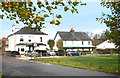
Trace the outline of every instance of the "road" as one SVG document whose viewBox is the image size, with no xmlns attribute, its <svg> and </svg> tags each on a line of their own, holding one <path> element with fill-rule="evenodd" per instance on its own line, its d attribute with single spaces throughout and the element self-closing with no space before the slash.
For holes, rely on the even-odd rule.
<svg viewBox="0 0 120 78">
<path fill-rule="evenodd" d="M 30 76 L 28 77 L 33 76 L 117 76 L 115 75 L 106 73 L 93 71 L 81 69 L 69 67 L 66 67 L 57 65 L 42 63 L 33 62 L 27 61 L 19 60 L 13 57 L 5 56 L 3 56 L 2 59 L 2 74 L 6 76 Z"/>
</svg>

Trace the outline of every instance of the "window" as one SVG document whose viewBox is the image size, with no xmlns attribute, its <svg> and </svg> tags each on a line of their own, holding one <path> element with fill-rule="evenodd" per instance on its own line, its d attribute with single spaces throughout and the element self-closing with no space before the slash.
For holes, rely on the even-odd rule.
<svg viewBox="0 0 120 78">
<path fill-rule="evenodd" d="M 42 42 L 42 37 L 40 37 L 40 42 Z"/>
<path fill-rule="evenodd" d="M 6 45 L 8 45 L 8 40 L 6 40 Z"/>
<path fill-rule="evenodd" d="M 31 42 L 31 39 L 27 40 L 30 42 Z"/>
<path fill-rule="evenodd" d="M 66 42 L 65 40 L 65 44 L 66 46 Z"/>
<path fill-rule="evenodd" d="M 108 41 L 108 43 L 111 43 L 111 41 Z"/>
<path fill-rule="evenodd" d="M 23 38 L 20 38 L 20 41 L 23 42 L 24 41 Z"/>
<path fill-rule="evenodd" d="M 19 53 L 19 49 L 18 47 L 18 51 Z"/>
<path fill-rule="evenodd" d="M 82 46 L 84 44 L 82 40 Z"/>
<path fill-rule="evenodd" d="M 88 41 L 88 45 L 90 45 L 90 41 Z"/>
<path fill-rule="evenodd" d="M 21 51 L 24 51 L 24 48 L 21 48 Z"/>
</svg>

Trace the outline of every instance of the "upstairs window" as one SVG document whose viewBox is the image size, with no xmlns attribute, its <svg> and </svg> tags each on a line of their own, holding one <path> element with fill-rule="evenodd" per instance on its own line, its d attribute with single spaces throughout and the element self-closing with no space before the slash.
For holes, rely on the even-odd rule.
<svg viewBox="0 0 120 78">
<path fill-rule="evenodd" d="M 90 45 L 90 41 L 88 41 L 88 45 Z"/>
<path fill-rule="evenodd" d="M 20 48 L 22 49 L 20 50 L 24 52 L 24 48 Z"/>
<path fill-rule="evenodd" d="M 23 42 L 24 41 L 23 38 L 20 38 L 20 41 Z"/>
<path fill-rule="evenodd" d="M 30 42 L 31 42 L 31 39 L 27 40 Z"/>
<path fill-rule="evenodd" d="M 82 42 L 82 46 L 84 44 L 83 40 Z"/>
<path fill-rule="evenodd" d="M 40 42 L 42 42 L 42 37 L 40 37 Z"/>
</svg>

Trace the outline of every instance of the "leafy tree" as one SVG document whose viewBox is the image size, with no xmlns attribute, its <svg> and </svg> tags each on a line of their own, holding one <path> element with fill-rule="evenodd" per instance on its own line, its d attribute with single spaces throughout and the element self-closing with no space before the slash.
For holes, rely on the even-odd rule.
<svg viewBox="0 0 120 78">
<path fill-rule="evenodd" d="M 63 40 L 61 39 L 60 38 L 57 42 L 56 47 L 57 45 L 58 50 L 63 50 Z"/>
<path fill-rule="evenodd" d="M 120 1 L 117 2 L 113 1 L 115 2 L 111 2 L 103 1 L 101 4 L 102 6 L 110 9 L 111 10 L 111 14 L 109 14 L 101 13 L 103 14 L 101 18 L 95 18 L 102 23 L 105 23 L 108 28 L 109 26 L 109 30 L 106 31 L 107 36 L 110 40 L 110 38 L 114 40 L 112 41 L 118 46 L 119 46 L 120 49 Z"/>
<path fill-rule="evenodd" d="M 50 50 L 53 50 L 53 48 L 55 44 L 54 40 L 50 40 L 49 39 L 48 44 L 50 48 Z"/>
<path fill-rule="evenodd" d="M 61 10 L 66 11 L 64 12 L 71 11 L 73 13 L 78 13 L 78 12 L 76 8 L 76 6 L 80 5 L 78 4 L 82 5 L 86 5 L 86 3 L 82 3 L 80 0 L 80 2 L 76 1 L 72 2 L 71 0 L 67 2 L 66 2 L 62 0 L 58 1 L 46 1 L 48 0 L 40 1 L 38 0 L 37 4 L 34 2 L 25 2 L 26 0 L 23 2 L 0 2 L 0 8 L 3 14 L 4 15 L 0 15 L 0 17 L 1 19 L 6 18 L 8 18 L 10 20 L 15 20 L 17 24 L 18 22 L 19 24 L 19 20 L 20 21 L 27 25 L 31 28 L 36 30 L 36 29 L 40 30 L 45 23 L 48 22 L 51 24 L 58 25 L 60 25 L 60 23 L 59 19 L 63 17 L 62 16 L 59 12 L 59 15 L 58 13 L 56 14 L 52 11 L 57 10 Z M 50 18 L 50 20 L 47 20 L 47 18 Z M 32 26 L 35 25 L 35 27 Z"/>
</svg>

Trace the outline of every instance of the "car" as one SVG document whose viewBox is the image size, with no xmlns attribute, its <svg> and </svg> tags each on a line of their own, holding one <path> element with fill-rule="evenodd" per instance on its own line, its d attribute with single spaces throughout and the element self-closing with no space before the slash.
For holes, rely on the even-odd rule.
<svg viewBox="0 0 120 78">
<path fill-rule="evenodd" d="M 71 56 L 79 56 L 83 54 L 76 51 L 68 51 L 68 54 L 66 55 Z"/>
<path fill-rule="evenodd" d="M 49 55 L 53 56 L 54 55 L 55 56 L 57 54 L 53 51 L 55 50 L 51 50 L 47 51 L 48 54 Z"/>
</svg>

